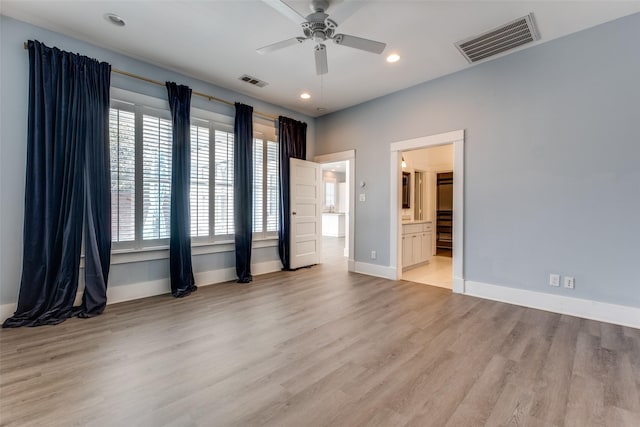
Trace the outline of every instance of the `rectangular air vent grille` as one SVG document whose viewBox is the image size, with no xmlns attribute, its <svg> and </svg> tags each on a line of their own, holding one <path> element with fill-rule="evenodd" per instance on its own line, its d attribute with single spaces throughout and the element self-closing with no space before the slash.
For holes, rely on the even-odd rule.
<svg viewBox="0 0 640 427">
<path fill-rule="evenodd" d="M 240 79 L 240 80 L 255 86 L 260 87 L 265 87 L 268 83 L 254 77 L 245 74 L 238 78 Z"/>
<path fill-rule="evenodd" d="M 471 63 L 478 62 L 507 51 L 539 39 L 539 36 L 535 28 L 532 13 L 476 36 L 460 41 L 455 44 L 458 49 L 467 60 Z"/>
</svg>

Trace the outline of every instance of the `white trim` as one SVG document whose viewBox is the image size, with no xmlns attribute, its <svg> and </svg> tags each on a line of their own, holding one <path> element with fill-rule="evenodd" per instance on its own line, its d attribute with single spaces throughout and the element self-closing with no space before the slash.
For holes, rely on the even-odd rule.
<svg viewBox="0 0 640 427">
<path fill-rule="evenodd" d="M 170 278 L 164 278 L 158 280 L 108 287 L 107 292 L 107 305 L 153 296 L 170 293 Z M 237 278 L 235 267 L 207 271 L 194 274 L 197 287 L 202 287 L 233 280 Z M 283 268 L 279 260 L 273 260 L 260 263 L 252 264 L 251 269 L 254 276 L 279 271 Z M 4 320 L 12 316 L 16 310 L 17 304 L 6 304 L 0 305 L 0 319 Z M 76 305 L 81 303 L 82 298 L 83 281 L 81 277 L 75 301 Z"/>
<path fill-rule="evenodd" d="M 430 146 L 446 145 L 455 141 L 464 140 L 464 130 L 458 130 L 434 135 L 420 137 L 412 139 L 394 142 L 390 144 L 391 151 L 407 151 L 424 148 Z"/>
<path fill-rule="evenodd" d="M 389 243 L 390 265 L 394 267 L 396 274 L 393 280 L 399 280 L 402 275 L 402 264 L 401 253 L 402 249 L 401 210 L 400 198 L 401 192 L 401 152 L 449 144 L 453 144 L 454 154 L 453 170 L 454 174 L 454 194 L 453 265 L 453 277 L 454 281 L 453 292 L 460 293 L 464 291 L 464 190 L 464 129 L 449 132 L 390 143 L 390 238 Z"/>
<path fill-rule="evenodd" d="M 17 304 L 13 303 L 8 303 L 10 304 L 4 304 L 0 305 L 0 319 L 1 319 L 3 323 L 5 320 L 13 315 L 17 307 Z"/>
<path fill-rule="evenodd" d="M 563 314 L 640 329 L 640 308 L 583 299 L 514 288 L 471 281 L 466 281 L 464 293 L 468 295 L 501 302 Z"/>
<path fill-rule="evenodd" d="M 348 271 L 355 272 L 355 264 L 354 260 L 355 256 L 355 196 L 356 192 L 355 183 L 355 150 L 347 150 L 345 151 L 314 156 L 314 162 L 319 163 L 329 163 L 343 161 L 348 162 L 347 184 L 349 191 L 349 199 L 348 201 L 349 207 L 347 215 L 348 228 L 347 243 L 347 248 L 345 248 L 345 256 L 349 257 L 348 267 Z"/>
<path fill-rule="evenodd" d="M 463 278 L 454 276 L 453 278 L 452 285 L 452 290 L 454 293 L 458 293 L 462 294 L 465 293 L 465 282 Z"/>
<path fill-rule="evenodd" d="M 321 155 L 315 155 L 313 161 L 317 163 L 329 163 L 343 161 L 353 159 L 355 159 L 355 150 L 348 150 L 340 152 L 332 153 Z"/>
<path fill-rule="evenodd" d="M 354 272 L 368 275 L 378 277 L 385 278 L 391 280 L 395 280 L 396 274 L 396 270 L 392 267 L 386 266 L 355 261 L 354 266 Z"/>
<path fill-rule="evenodd" d="M 150 247 L 135 249 L 116 249 L 112 250 L 111 259 L 111 265 L 123 264 L 147 261 L 165 259 L 169 258 L 169 246 L 161 246 L 159 247 Z M 193 242 L 191 248 L 192 252 L 192 256 L 197 256 L 227 252 L 233 252 L 235 249 L 235 242 L 226 240 L 217 242 Z M 270 237 L 252 241 L 252 249 L 257 249 L 273 247 L 277 247 L 278 243 L 277 237 Z"/>
</svg>

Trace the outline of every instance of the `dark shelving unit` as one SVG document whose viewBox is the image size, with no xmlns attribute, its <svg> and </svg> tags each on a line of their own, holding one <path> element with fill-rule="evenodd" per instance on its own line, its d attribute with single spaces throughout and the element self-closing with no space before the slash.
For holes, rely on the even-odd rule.
<svg viewBox="0 0 640 427">
<path fill-rule="evenodd" d="M 453 172 L 437 173 L 437 199 L 436 222 L 436 255 L 452 256 L 453 232 Z"/>
</svg>

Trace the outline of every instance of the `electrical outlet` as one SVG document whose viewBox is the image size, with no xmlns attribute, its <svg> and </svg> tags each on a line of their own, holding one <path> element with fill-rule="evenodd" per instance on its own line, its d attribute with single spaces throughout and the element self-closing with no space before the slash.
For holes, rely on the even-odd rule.
<svg viewBox="0 0 640 427">
<path fill-rule="evenodd" d="M 372 250 L 371 253 L 371 259 L 374 259 L 374 261 L 377 257 L 377 252 L 374 250 Z"/>
<path fill-rule="evenodd" d="M 575 281 L 574 277 L 573 277 L 568 276 L 564 277 L 564 288 L 570 289 L 574 289 L 575 285 Z"/>
<path fill-rule="evenodd" d="M 366 200 L 366 193 L 360 193 L 359 196 L 359 201 L 361 202 L 365 202 Z"/>
<path fill-rule="evenodd" d="M 549 279 L 549 284 L 550 286 L 559 287 L 560 285 L 560 275 L 558 274 L 550 274 Z"/>
</svg>

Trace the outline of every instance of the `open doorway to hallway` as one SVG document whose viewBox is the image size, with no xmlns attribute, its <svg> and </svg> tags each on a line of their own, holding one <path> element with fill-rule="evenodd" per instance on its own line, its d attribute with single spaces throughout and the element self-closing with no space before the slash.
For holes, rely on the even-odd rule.
<svg viewBox="0 0 640 427">
<path fill-rule="evenodd" d="M 337 268 L 347 270 L 349 250 L 348 246 L 349 222 L 349 165 L 348 161 L 337 161 L 322 164 L 322 181 L 323 195 L 322 218 L 323 253 L 322 262 Z"/>
<path fill-rule="evenodd" d="M 453 243 L 453 144 L 447 144 L 438 146 L 402 152 L 402 208 L 401 213 L 402 229 L 402 244 L 400 248 L 402 261 L 402 279 L 434 286 L 452 289 L 453 285 L 452 251 Z"/>
</svg>

